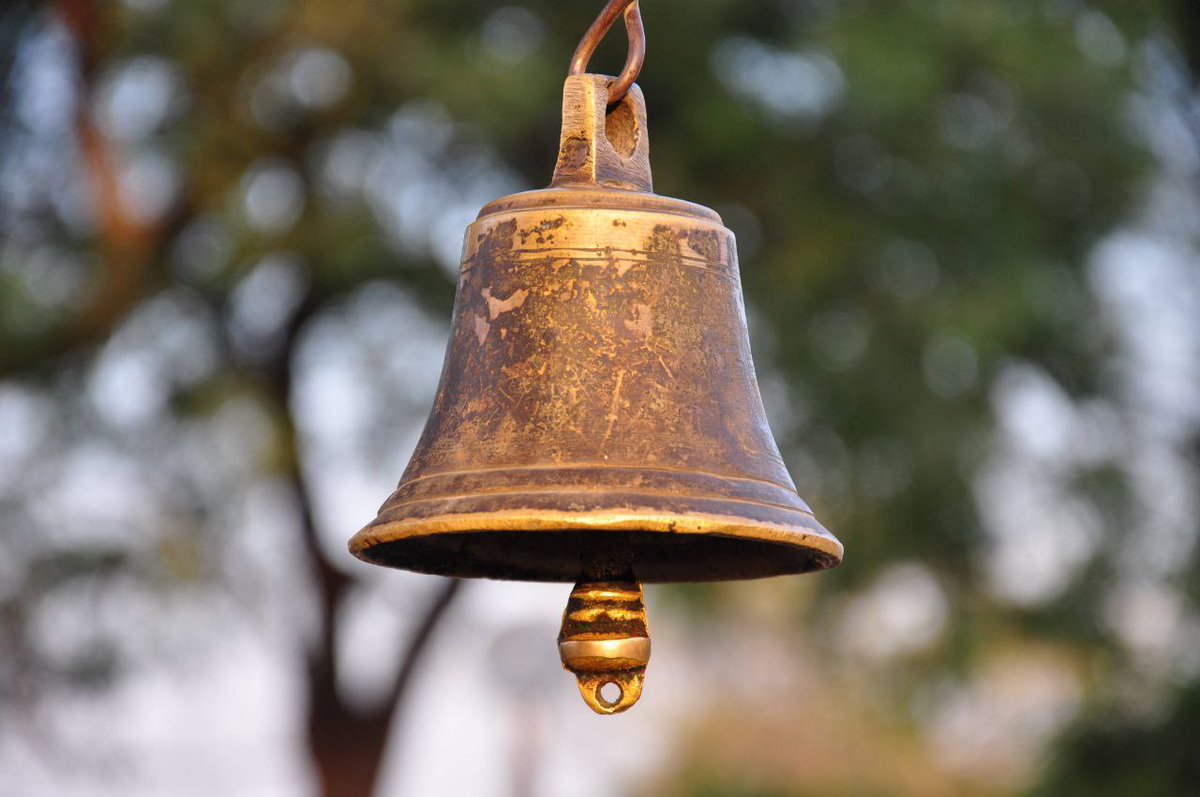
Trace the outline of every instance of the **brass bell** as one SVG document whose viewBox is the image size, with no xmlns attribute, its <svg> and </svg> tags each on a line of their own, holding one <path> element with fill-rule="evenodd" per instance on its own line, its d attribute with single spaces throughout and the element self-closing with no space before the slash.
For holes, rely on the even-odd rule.
<svg viewBox="0 0 1200 797">
<path fill-rule="evenodd" d="M 733 235 L 711 209 L 652 193 L 644 99 L 638 86 L 582 71 L 590 52 L 586 36 L 564 88 L 560 147 L 551 187 L 499 198 L 484 207 L 466 233 L 451 336 L 433 409 L 410 464 L 375 520 L 351 539 L 350 551 L 370 563 L 447 576 L 577 582 L 564 615 L 559 651 L 588 704 L 601 714 L 622 711 L 637 701 L 650 650 L 640 582 L 687 582 L 755 578 L 825 569 L 840 562 L 843 545 L 819 524 L 793 485 L 768 427 L 752 364 Z M 615 0 L 589 32 L 592 48 L 622 10 L 633 45 L 626 72 L 640 64 L 637 4 Z"/>
</svg>

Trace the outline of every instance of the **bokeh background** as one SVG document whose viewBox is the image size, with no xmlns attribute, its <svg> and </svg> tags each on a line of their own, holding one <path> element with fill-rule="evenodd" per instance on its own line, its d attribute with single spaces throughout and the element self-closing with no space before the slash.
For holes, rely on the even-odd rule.
<svg viewBox="0 0 1200 797">
<path fill-rule="evenodd" d="M 557 146 L 561 83 L 570 54 L 600 1 L 502 0 L 6 0 L 0 21 L 0 794 L 29 795 L 439 795 L 739 797 L 1189 795 L 1200 782 L 1200 193 L 1200 6 L 1192 0 L 910 0 L 643 0 L 650 51 L 644 73 L 656 189 L 715 207 L 738 237 L 756 363 L 773 430 L 801 492 L 848 547 L 844 566 L 822 575 L 710 586 L 649 588 L 655 656 L 641 704 L 617 718 L 591 716 L 557 663 L 554 636 L 568 586 L 449 581 L 368 567 L 348 556 L 344 541 L 372 516 L 403 470 L 433 397 L 445 343 L 463 228 L 488 199 L 547 184 Z M 623 35 L 613 32 L 592 65 L 612 73 L 624 59 Z"/>
</svg>

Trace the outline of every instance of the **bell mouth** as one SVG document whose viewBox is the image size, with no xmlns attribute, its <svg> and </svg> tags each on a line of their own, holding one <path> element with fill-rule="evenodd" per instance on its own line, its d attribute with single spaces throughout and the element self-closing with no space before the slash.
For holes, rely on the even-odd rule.
<svg viewBox="0 0 1200 797">
<path fill-rule="evenodd" d="M 563 517 L 510 512 L 440 516 L 434 529 L 428 522 L 410 520 L 370 525 L 351 540 L 350 551 L 369 563 L 443 576 L 571 583 L 581 578 L 631 577 L 648 583 L 699 582 L 762 578 L 828 569 L 842 561 L 842 545 L 809 516 L 805 525 L 747 524 L 745 519 L 698 515 L 581 517 L 576 513 L 561 513 Z"/>
</svg>

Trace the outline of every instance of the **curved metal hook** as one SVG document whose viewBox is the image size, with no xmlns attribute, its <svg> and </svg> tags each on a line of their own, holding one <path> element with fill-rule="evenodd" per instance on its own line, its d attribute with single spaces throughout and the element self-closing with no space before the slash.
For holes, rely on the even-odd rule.
<svg viewBox="0 0 1200 797">
<path fill-rule="evenodd" d="M 646 46 L 644 29 L 637 0 L 609 0 L 581 39 L 572 58 L 569 75 L 583 74 L 594 51 L 619 16 L 623 13 L 629 46 L 627 57 L 621 73 L 609 86 L 608 105 L 613 106 L 623 98 L 635 81 L 644 62 Z"/>
</svg>

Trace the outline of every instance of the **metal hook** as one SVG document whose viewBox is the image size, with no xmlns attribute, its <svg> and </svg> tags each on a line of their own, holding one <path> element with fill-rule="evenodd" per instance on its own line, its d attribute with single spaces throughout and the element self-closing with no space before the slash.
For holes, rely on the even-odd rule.
<svg viewBox="0 0 1200 797">
<path fill-rule="evenodd" d="M 608 103 L 610 107 L 621 101 L 634 83 L 644 62 L 646 46 L 644 29 L 637 0 L 609 0 L 581 39 L 572 58 L 569 75 L 584 74 L 589 61 L 597 46 L 623 12 L 629 46 L 626 61 L 620 74 L 608 87 Z"/>
</svg>

